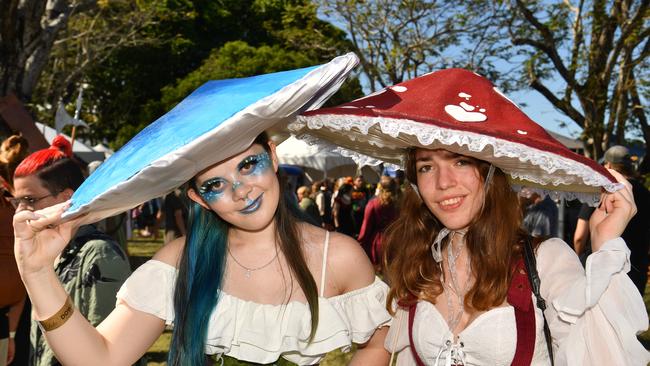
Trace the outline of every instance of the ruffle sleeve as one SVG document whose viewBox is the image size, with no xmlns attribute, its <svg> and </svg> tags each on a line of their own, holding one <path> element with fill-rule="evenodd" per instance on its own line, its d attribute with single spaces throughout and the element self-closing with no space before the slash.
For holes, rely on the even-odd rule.
<svg viewBox="0 0 650 366">
<path fill-rule="evenodd" d="M 122 301 L 132 308 L 136 310 L 151 314 L 165 321 L 166 324 L 172 324 L 174 320 L 174 312 L 173 299 L 175 283 L 177 275 L 176 268 L 163 262 L 155 260 L 149 260 L 139 267 L 124 283 L 116 295 L 118 303 Z"/>
<path fill-rule="evenodd" d="M 620 237 L 606 242 L 600 250 L 591 254 L 587 261 L 586 271 L 582 268 L 576 255 L 566 243 L 559 239 L 549 239 L 540 245 L 537 255 L 537 263 L 541 284 L 540 292 L 549 305 L 546 311 L 546 315 L 553 339 L 556 365 L 604 364 L 613 365 L 646 365 L 650 360 L 650 355 L 636 338 L 636 334 L 648 329 L 648 316 L 641 296 L 627 275 L 630 267 L 629 250 Z"/>
<path fill-rule="evenodd" d="M 245 361 L 264 364 L 273 362 L 282 357 L 296 364 L 309 365 L 318 363 L 328 352 L 338 349 L 348 352 L 352 343 L 366 343 L 376 329 L 389 324 L 391 318 L 385 308 L 387 285 L 377 278 L 374 283 L 366 287 L 330 298 L 319 298 L 319 323 L 314 337 L 310 343 L 311 317 L 308 305 L 300 302 L 292 302 L 282 305 L 265 305 L 239 299 L 223 293 L 216 309 L 211 315 L 206 347 L 206 354 L 224 354 Z"/>
<path fill-rule="evenodd" d="M 334 307 L 348 329 L 352 342 L 362 344 L 367 342 L 377 328 L 389 325 L 391 317 L 386 308 L 386 302 L 388 287 L 382 280 L 376 277 L 374 283 L 369 286 L 356 290 L 328 299 L 330 304 Z"/>
</svg>

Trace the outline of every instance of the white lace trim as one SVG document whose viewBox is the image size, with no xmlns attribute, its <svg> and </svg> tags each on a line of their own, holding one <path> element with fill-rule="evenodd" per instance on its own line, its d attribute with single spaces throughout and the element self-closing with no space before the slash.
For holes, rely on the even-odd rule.
<svg viewBox="0 0 650 366">
<path fill-rule="evenodd" d="M 289 125 L 290 130 L 309 143 L 323 143 L 314 135 L 318 135 L 318 130 L 325 128 L 331 131 L 346 131 L 339 136 L 347 136 L 351 145 L 363 145 L 374 148 L 380 148 L 383 154 L 395 150 L 399 151 L 399 156 L 391 156 L 396 161 L 400 161 L 402 166 L 404 161 L 404 148 L 411 146 L 416 142 L 412 140 L 413 136 L 421 146 L 429 146 L 436 142 L 447 145 L 465 146 L 470 152 L 481 153 L 489 146 L 492 151 L 487 155 L 477 157 L 494 163 L 515 179 L 527 181 L 547 187 L 539 189 L 540 192 L 556 192 L 559 196 L 579 198 L 583 201 L 593 201 L 594 192 L 564 192 L 562 185 L 582 184 L 593 187 L 602 187 L 609 192 L 613 192 L 624 187 L 619 183 L 614 183 L 588 166 L 569 158 L 550 152 L 537 149 L 523 144 L 471 132 L 442 128 L 408 120 L 378 117 L 335 115 L 315 115 L 311 116 L 299 116 L 297 120 Z M 377 165 L 381 160 L 348 149 L 342 146 L 332 148 L 333 144 L 323 144 L 331 150 L 352 158 L 360 165 Z M 538 168 L 538 172 L 527 170 L 515 170 L 499 166 L 498 162 L 506 160 L 502 158 L 511 159 Z M 375 128 L 381 133 L 392 137 L 399 146 L 367 139 L 371 128 Z M 341 141 L 343 146 L 347 145 L 345 141 Z M 403 141 L 405 137 L 412 141 Z M 551 189 L 550 185 L 559 189 Z M 398 135 L 402 141 L 397 141 Z"/>
</svg>

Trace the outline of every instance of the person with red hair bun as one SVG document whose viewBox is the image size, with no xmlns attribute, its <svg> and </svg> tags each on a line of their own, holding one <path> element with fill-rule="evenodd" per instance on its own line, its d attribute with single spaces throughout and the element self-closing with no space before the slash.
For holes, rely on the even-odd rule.
<svg viewBox="0 0 650 366">
<path fill-rule="evenodd" d="M 131 274 L 130 266 L 126 255 L 118 243 L 92 225 L 80 226 L 76 233 L 71 234 L 72 239 L 59 254 L 59 258 L 55 265 L 55 271 L 74 304 L 93 325 L 98 325 L 114 308 L 116 294 L 123 282 Z M 34 211 L 67 201 L 84 180 L 81 168 L 73 159 L 71 144 L 60 134 L 53 141 L 49 148 L 37 151 L 26 157 L 18 166 L 14 174 L 14 196 L 11 200 L 18 213 L 25 210 Z M 32 351 L 32 365 L 49 365 L 58 363 L 36 321 L 32 321 L 30 339 Z"/>
</svg>

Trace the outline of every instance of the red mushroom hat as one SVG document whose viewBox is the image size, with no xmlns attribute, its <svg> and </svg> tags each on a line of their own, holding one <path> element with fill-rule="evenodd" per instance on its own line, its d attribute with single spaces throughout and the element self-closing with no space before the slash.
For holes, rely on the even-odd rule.
<svg viewBox="0 0 650 366">
<path fill-rule="evenodd" d="M 594 161 L 571 151 L 549 135 L 545 130 L 526 115 L 488 80 L 478 74 L 462 69 L 447 69 L 428 74 L 384 89 L 378 92 L 336 107 L 318 109 L 304 113 L 289 128 L 302 139 L 313 142 L 330 141 L 337 145 L 336 150 L 355 159 L 360 164 L 376 164 L 383 162 L 402 165 L 408 148 L 417 147 L 436 149 L 441 148 L 489 162 L 508 174 L 514 187 L 527 186 L 541 193 L 572 199 L 576 198 L 591 204 L 598 202 L 601 189 L 612 192 L 622 187 L 609 172 Z"/>
</svg>

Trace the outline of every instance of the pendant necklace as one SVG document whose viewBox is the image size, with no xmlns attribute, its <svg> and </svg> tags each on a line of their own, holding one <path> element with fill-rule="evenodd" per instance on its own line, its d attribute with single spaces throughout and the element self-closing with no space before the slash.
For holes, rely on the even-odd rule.
<svg viewBox="0 0 650 366">
<path fill-rule="evenodd" d="M 250 279 L 252 275 L 252 272 L 265 268 L 275 261 L 275 260 L 278 256 L 278 251 L 276 245 L 276 252 L 272 259 L 270 261 L 263 265 L 255 268 L 251 268 L 244 265 L 237 260 L 232 254 L 229 246 L 227 246 L 228 253 L 235 263 L 245 270 L 245 272 L 244 276 L 248 279 Z"/>
</svg>

